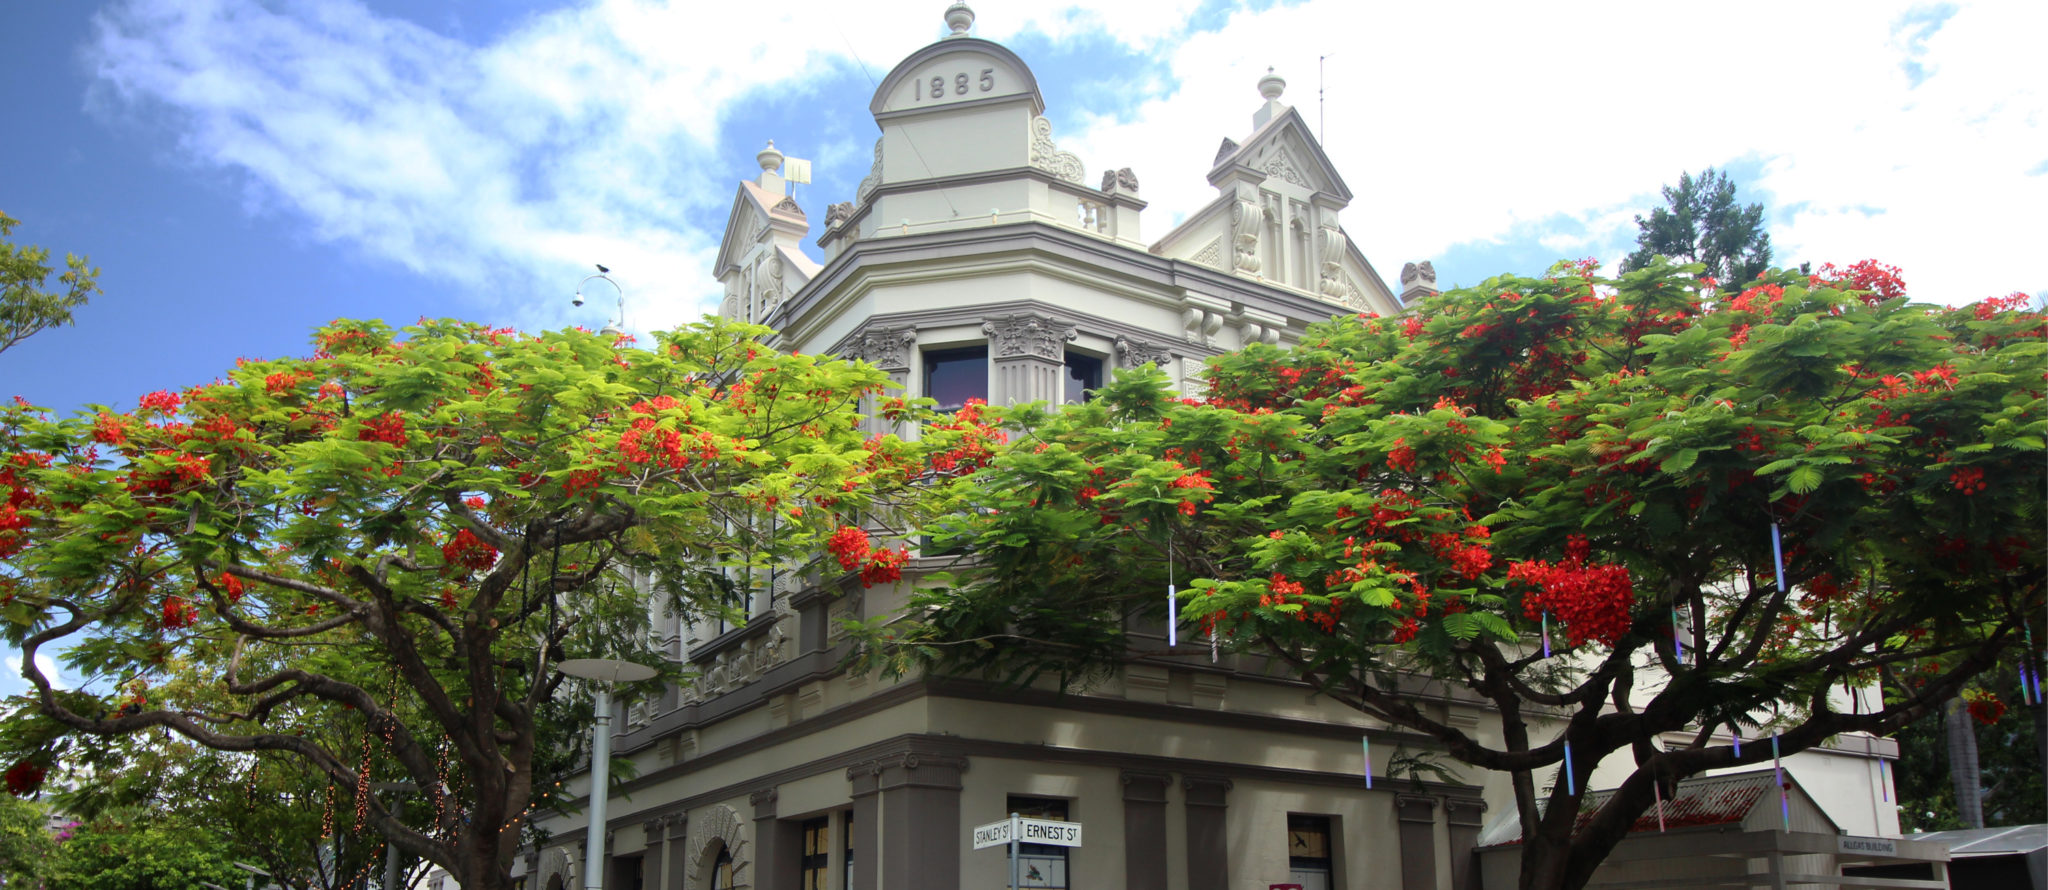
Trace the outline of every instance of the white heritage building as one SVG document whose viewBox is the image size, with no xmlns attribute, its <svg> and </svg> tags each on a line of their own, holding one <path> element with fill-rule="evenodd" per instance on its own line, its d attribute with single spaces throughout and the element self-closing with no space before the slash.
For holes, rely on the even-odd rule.
<svg viewBox="0 0 2048 890">
<path fill-rule="evenodd" d="M 1081 847 L 1026 845 L 1024 886 L 1099 890 L 1263 890 L 1273 884 L 1389 890 L 1461 890 L 1478 885 L 1481 826 L 1514 811 L 1505 777 L 1470 770 L 1465 784 L 1385 779 L 1389 755 L 1432 747 L 1426 737 L 1377 725 L 1288 679 L 1252 675 L 1223 664 L 1134 661 L 1115 680 L 1075 695 L 938 679 L 888 680 L 842 673 L 838 618 L 884 614 L 902 604 L 901 589 L 817 588 L 817 579 L 784 574 L 754 596 L 745 625 L 670 623 L 672 656 L 703 674 L 699 682 L 624 710 L 613 751 L 636 762 L 637 774 L 611 802 L 603 886 L 617 890 L 944 890 L 1008 886 L 1004 851 L 971 849 L 970 830 L 1014 812 L 1083 824 Z M 1116 369 L 1156 362 L 1193 393 L 1204 358 L 1254 342 L 1290 343 L 1307 324 L 1344 312 L 1398 313 L 1403 305 L 1339 222 L 1354 197 L 1272 75 L 1261 79 L 1248 131 L 1229 125 L 1208 175 L 1217 197 L 1170 231 L 1147 236 L 1138 177 L 1126 166 L 1089 179 L 1081 159 L 1057 146 L 1030 68 L 1006 47 L 970 35 L 974 14 L 958 2 L 944 14 L 952 34 L 904 58 L 880 83 L 869 106 L 879 129 L 872 169 L 850 200 L 827 207 L 819 224 L 789 196 L 774 145 L 758 154 L 759 175 L 739 184 L 713 274 L 724 284 L 723 314 L 776 327 L 788 349 L 860 357 L 885 369 L 910 395 L 959 402 L 1073 401 Z M 1801 805 L 1839 833 L 1898 837 L 1895 812 L 1878 803 L 1878 759 L 1897 756 L 1889 740 L 1852 739 L 1837 751 L 1797 758 Z M 583 888 L 583 821 L 548 820 L 551 842 L 519 863 L 528 890 Z M 1498 741 L 1481 702 L 1449 692 L 1437 707 L 1469 732 Z M 1431 289 L 1435 279 L 1426 262 L 1402 271 L 1405 297 Z M 1359 738 L 1371 731 L 1378 787 L 1367 790 Z M 822 250 L 822 266 L 802 251 L 807 236 Z"/>
</svg>

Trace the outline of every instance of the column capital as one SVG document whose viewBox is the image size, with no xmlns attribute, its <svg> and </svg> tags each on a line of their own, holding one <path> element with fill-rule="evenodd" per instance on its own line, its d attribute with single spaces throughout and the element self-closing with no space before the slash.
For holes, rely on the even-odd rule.
<svg viewBox="0 0 2048 890">
<path fill-rule="evenodd" d="M 1230 779 L 1222 777 L 1188 775 L 1183 777 L 1182 786 L 1186 794 L 1186 806 L 1223 807 L 1227 805 L 1226 796 L 1233 786 Z"/>
<path fill-rule="evenodd" d="M 1121 783 L 1123 787 L 1123 799 L 1128 802 L 1139 802 L 1162 803 L 1166 802 L 1166 789 L 1171 785 L 1173 778 L 1169 773 L 1134 770 L 1126 770 L 1121 773 Z"/>
<path fill-rule="evenodd" d="M 1435 819 L 1436 798 L 1432 796 L 1407 794 L 1396 795 L 1395 803 L 1399 820 L 1405 822 L 1416 822 L 1433 823 Z"/>
<path fill-rule="evenodd" d="M 1077 338 L 1079 330 L 1070 323 L 1047 316 L 1027 313 L 1020 313 L 992 320 L 984 324 L 983 331 L 990 338 L 990 356 L 996 360 L 1023 358 L 1037 358 L 1060 363 L 1064 357 L 1064 344 Z"/>
<path fill-rule="evenodd" d="M 750 793 L 749 800 L 756 820 L 776 818 L 779 793 L 777 788 L 773 786 Z"/>
</svg>

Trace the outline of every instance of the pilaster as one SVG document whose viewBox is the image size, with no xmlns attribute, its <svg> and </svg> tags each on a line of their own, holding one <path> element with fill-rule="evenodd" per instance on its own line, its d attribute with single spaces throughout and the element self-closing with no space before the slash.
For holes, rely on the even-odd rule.
<svg viewBox="0 0 2048 890">
<path fill-rule="evenodd" d="M 1228 890 L 1228 864 L 1226 827 L 1227 805 L 1226 796 L 1233 784 L 1228 778 L 1190 775 L 1183 777 L 1183 781 L 1189 890 Z"/>
<path fill-rule="evenodd" d="M 1124 812 L 1125 889 L 1130 890 L 1167 890 L 1167 872 L 1166 853 L 1167 838 L 1166 815 L 1167 789 L 1173 779 L 1170 774 L 1127 770 L 1122 773 Z"/>
<path fill-rule="evenodd" d="M 1045 316 L 1023 313 L 989 321 L 983 326 L 994 368 L 990 397 L 991 404 L 1008 405 L 1037 401 L 1059 404 L 1064 392 L 1065 344 L 1079 336 L 1074 325 Z"/>
</svg>

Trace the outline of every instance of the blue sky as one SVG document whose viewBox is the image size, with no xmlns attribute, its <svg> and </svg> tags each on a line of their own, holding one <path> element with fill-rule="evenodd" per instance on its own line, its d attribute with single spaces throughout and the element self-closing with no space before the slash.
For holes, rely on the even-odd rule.
<svg viewBox="0 0 2048 890">
<path fill-rule="evenodd" d="M 575 310 L 567 296 L 595 261 L 610 265 L 627 293 L 628 326 L 645 331 L 695 317 L 715 295 L 708 268 L 735 188 L 765 140 L 816 165 L 796 197 L 818 219 L 865 175 L 876 130 L 865 109 L 873 86 L 899 58 L 944 34 L 941 2 L 718 4 L 632 0 L 118 0 L 7 4 L 0 12 L 0 208 L 23 221 L 15 240 L 90 255 L 106 289 L 69 328 L 47 332 L 0 356 L 0 390 L 64 412 L 95 402 L 130 408 L 141 393 L 212 379 L 239 357 L 303 353 L 310 329 L 335 317 L 455 316 L 527 328 L 605 324 L 607 297 Z M 1711 165 L 1733 172 L 1747 201 L 1765 202 L 1779 263 L 1882 260 L 1901 266 L 1916 297 L 1951 302 L 2048 287 L 2036 209 L 2048 205 L 2048 105 L 2032 42 L 2048 30 L 2048 4 L 1715 4 L 1574 3 L 1366 4 L 1348 0 L 1295 2 L 980 0 L 975 35 L 1006 42 L 1034 68 L 1058 142 L 1097 171 L 1131 165 L 1144 185 L 1148 239 L 1214 196 L 1202 177 L 1220 139 L 1248 133 L 1258 77 L 1273 65 L 1356 195 L 1343 223 L 1386 278 L 1410 260 L 1433 259 L 1444 285 L 1542 269 L 1558 258 L 1619 258 L 1662 185 Z"/>
</svg>

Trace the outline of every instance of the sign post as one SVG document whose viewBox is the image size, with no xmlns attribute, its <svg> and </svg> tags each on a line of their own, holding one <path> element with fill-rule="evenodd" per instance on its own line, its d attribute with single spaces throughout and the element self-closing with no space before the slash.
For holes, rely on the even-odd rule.
<svg viewBox="0 0 2048 890">
<path fill-rule="evenodd" d="M 1007 819 L 978 826 L 972 830 L 972 845 L 975 850 L 1004 845 L 1008 846 L 1010 862 L 1010 890 L 1019 890 L 1021 882 L 1020 863 L 1020 844 L 1027 837 L 1034 843 L 1070 847 L 1082 847 L 1082 823 L 1024 818 L 1012 812 Z"/>
</svg>

